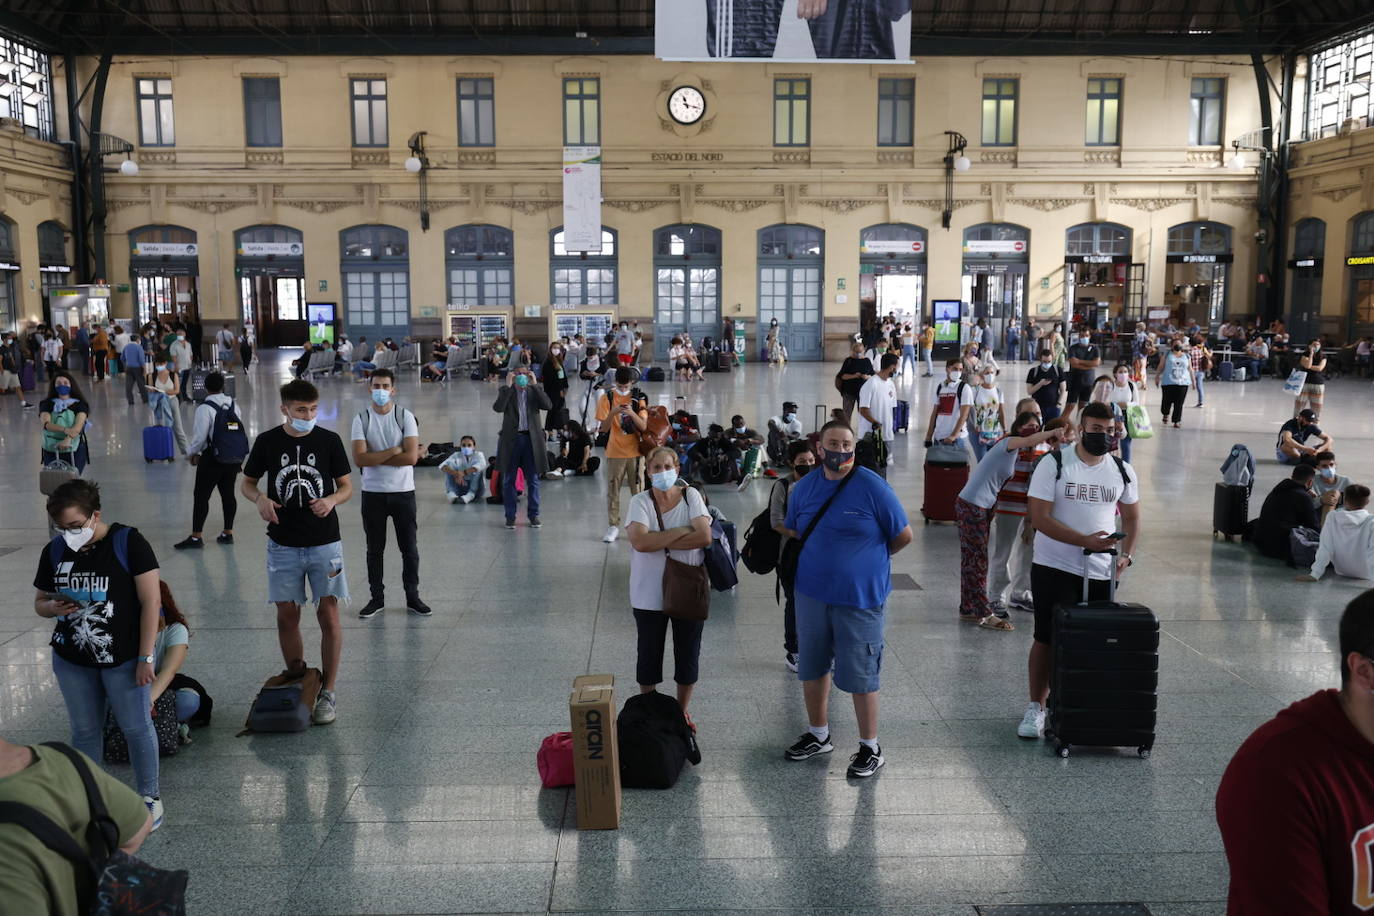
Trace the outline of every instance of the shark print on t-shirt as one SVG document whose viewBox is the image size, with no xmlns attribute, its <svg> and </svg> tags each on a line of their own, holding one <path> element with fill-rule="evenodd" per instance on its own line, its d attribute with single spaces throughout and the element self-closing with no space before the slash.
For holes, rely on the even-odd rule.
<svg viewBox="0 0 1374 916">
<path fill-rule="evenodd" d="M 351 469 L 341 438 L 332 431 L 317 427 L 304 436 L 292 436 L 279 426 L 258 435 L 243 468 L 244 477 L 258 480 L 260 488 L 280 507 L 276 511 L 278 522 L 268 524 L 268 536 L 279 545 L 293 547 L 312 547 L 337 542 L 340 538 L 337 511 L 332 511 L 323 518 L 316 517 L 311 510 L 312 502 L 335 493 L 335 480 L 348 476 Z"/>
</svg>

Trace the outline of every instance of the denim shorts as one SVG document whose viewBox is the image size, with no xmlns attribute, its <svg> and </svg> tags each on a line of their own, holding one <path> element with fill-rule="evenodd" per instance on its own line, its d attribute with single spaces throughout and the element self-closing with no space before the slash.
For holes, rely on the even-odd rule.
<svg viewBox="0 0 1374 916">
<path fill-rule="evenodd" d="M 289 547 L 278 544 L 269 538 L 267 544 L 268 601 L 272 603 L 283 602 L 305 603 L 307 599 L 305 585 L 309 582 L 311 599 L 317 603 L 324 597 L 333 597 L 344 603 L 349 597 L 346 579 L 341 541 L 313 547 Z"/>
<path fill-rule="evenodd" d="M 795 606 L 798 641 L 798 676 L 801 681 L 817 680 L 830 671 L 833 663 L 835 687 L 850 693 L 869 693 L 878 691 L 884 640 L 885 608 L 881 606 L 867 609 L 826 603 L 795 591 Z"/>
</svg>

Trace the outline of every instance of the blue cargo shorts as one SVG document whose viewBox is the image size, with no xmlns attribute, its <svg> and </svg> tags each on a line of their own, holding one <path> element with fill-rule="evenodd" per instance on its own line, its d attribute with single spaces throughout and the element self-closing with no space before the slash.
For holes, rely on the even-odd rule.
<svg viewBox="0 0 1374 916">
<path fill-rule="evenodd" d="M 798 678 L 803 681 L 817 680 L 830 672 L 833 661 L 835 687 L 850 693 L 871 693 L 879 690 L 881 663 L 884 644 L 885 606 L 866 608 L 829 604 L 796 591 L 795 604 L 798 641 Z"/>
<path fill-rule="evenodd" d="M 307 603 L 305 583 L 309 583 L 311 600 L 317 603 L 323 598 L 331 596 L 345 603 L 349 596 L 346 579 L 341 541 L 312 547 L 290 547 L 278 544 L 268 538 L 267 547 L 268 600 L 272 603 L 284 602 Z"/>
</svg>

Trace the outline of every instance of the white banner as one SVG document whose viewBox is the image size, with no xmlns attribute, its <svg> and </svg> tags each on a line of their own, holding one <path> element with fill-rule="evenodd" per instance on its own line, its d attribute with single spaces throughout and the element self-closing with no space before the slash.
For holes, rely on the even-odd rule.
<svg viewBox="0 0 1374 916">
<path fill-rule="evenodd" d="M 665 60 L 745 60 L 853 62 L 877 61 L 910 63 L 911 0 L 865 0 L 858 2 L 800 0 L 655 0 L 655 55 Z"/>
<path fill-rule="evenodd" d="M 597 253 L 602 249 L 601 220 L 601 149 L 598 145 L 563 148 L 563 202 L 564 248 L 568 251 Z"/>
<path fill-rule="evenodd" d="M 162 257 L 166 256 L 181 257 L 196 257 L 198 253 L 198 245 L 194 243 L 136 243 L 132 251 L 133 255 L 139 257 Z"/>
<path fill-rule="evenodd" d="M 1026 253 L 1028 246 L 1026 241 L 1020 240 L 970 240 L 965 242 L 963 249 L 966 254 L 1022 254 Z"/>
<path fill-rule="evenodd" d="M 237 249 L 237 253 L 242 256 L 288 256 L 299 257 L 303 256 L 303 244 L 298 242 L 283 243 L 245 242 Z"/>
<path fill-rule="evenodd" d="M 861 243 L 861 254 L 918 254 L 924 252 L 924 242 L 919 240 L 913 241 L 891 240 L 872 240 Z"/>
</svg>

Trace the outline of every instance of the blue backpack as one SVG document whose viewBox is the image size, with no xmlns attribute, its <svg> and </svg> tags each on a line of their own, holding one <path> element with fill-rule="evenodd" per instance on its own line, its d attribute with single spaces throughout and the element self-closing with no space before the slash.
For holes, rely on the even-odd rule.
<svg viewBox="0 0 1374 916">
<path fill-rule="evenodd" d="M 116 559 L 122 569 L 126 572 L 130 571 L 128 555 L 128 543 L 130 528 L 122 526 L 113 527 L 110 533 Z M 58 535 L 51 540 L 49 546 L 49 557 L 55 576 L 65 549 L 65 542 L 62 536 Z"/>
<path fill-rule="evenodd" d="M 222 406 L 206 402 L 215 412 L 208 444 L 208 451 L 217 462 L 225 464 L 241 464 L 246 458 L 249 452 L 249 441 L 243 426 L 232 405 Z"/>
</svg>

